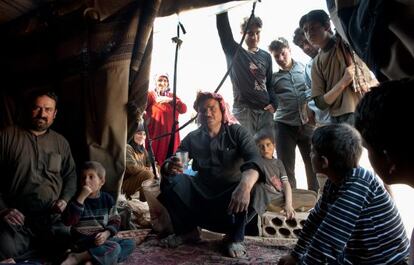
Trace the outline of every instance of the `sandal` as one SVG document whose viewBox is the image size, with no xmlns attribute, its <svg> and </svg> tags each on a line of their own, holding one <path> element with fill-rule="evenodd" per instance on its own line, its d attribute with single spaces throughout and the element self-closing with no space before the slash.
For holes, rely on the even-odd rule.
<svg viewBox="0 0 414 265">
<path fill-rule="evenodd" d="M 228 242 L 225 246 L 228 256 L 234 258 L 243 258 L 247 257 L 247 252 L 245 247 L 242 242 Z"/>
</svg>

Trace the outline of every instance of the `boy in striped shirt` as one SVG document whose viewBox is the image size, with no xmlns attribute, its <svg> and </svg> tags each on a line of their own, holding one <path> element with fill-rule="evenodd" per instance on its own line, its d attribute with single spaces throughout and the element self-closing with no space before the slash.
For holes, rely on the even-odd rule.
<svg viewBox="0 0 414 265">
<path fill-rule="evenodd" d="M 327 125 L 316 129 L 312 138 L 312 150 L 311 154 L 312 164 L 315 172 L 327 174 L 328 178 L 322 196 L 306 221 L 300 234 L 296 245 L 291 254 L 281 258 L 279 264 L 377 264 L 406 264 L 409 246 L 407 236 L 399 214 L 391 198 L 377 178 L 370 172 L 357 166 L 362 152 L 361 137 L 353 127 L 343 123 Z"/>
<path fill-rule="evenodd" d="M 105 265 L 111 265 L 125 261 L 128 255 L 130 255 L 135 247 L 135 242 L 130 239 L 125 239 L 117 238 L 116 235 L 120 226 L 120 217 L 114 210 L 116 206 L 114 200 L 110 194 L 100 190 L 105 182 L 106 171 L 100 162 L 93 161 L 88 161 L 82 166 L 80 181 L 81 186 L 77 194 L 69 203 L 62 216 L 63 221 L 67 225 L 71 225 L 71 233 L 74 246 L 74 251 L 70 253 L 61 265 L 74 265 L 81 264 L 90 265 L 94 264 Z"/>
</svg>

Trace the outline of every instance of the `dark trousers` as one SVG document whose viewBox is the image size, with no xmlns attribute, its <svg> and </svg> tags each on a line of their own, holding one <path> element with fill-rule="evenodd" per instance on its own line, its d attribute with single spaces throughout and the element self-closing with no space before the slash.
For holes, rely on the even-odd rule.
<svg viewBox="0 0 414 265">
<path fill-rule="evenodd" d="M 354 113 L 348 113 L 339 116 L 333 117 L 331 117 L 331 122 L 334 123 L 346 123 L 352 126 L 354 126 L 355 121 L 355 117 Z"/>
<path fill-rule="evenodd" d="M 0 260 L 6 259 L 11 257 L 18 261 L 25 260 L 29 258 L 45 254 L 49 255 L 52 258 L 58 258 L 70 245 L 70 238 L 69 227 L 65 226 L 62 222 L 57 221 L 58 217 L 54 218 L 48 216 L 41 215 L 34 217 L 26 216 L 25 223 L 28 226 L 10 225 L 3 221 L 0 221 Z"/>
<path fill-rule="evenodd" d="M 174 231 L 177 235 L 189 233 L 198 227 L 198 226 L 209 230 L 221 233 L 225 233 L 232 242 L 242 242 L 244 239 L 246 223 L 257 214 L 253 211 L 249 211 L 249 219 L 246 212 L 235 214 L 227 214 L 227 207 L 230 201 L 230 196 L 227 200 L 219 197 L 217 200 L 207 200 L 196 194 L 192 196 L 198 207 L 188 207 L 175 192 L 172 188 L 167 188 L 164 186 L 161 193 L 158 198 L 168 211 L 173 225 Z"/>
<path fill-rule="evenodd" d="M 313 133 L 314 127 L 309 125 L 297 126 L 291 126 L 280 122 L 276 122 L 276 148 L 278 157 L 283 163 L 290 183 L 292 188 L 296 188 L 295 167 L 295 162 L 296 146 L 298 146 L 305 166 L 308 188 L 309 190 L 318 191 L 318 184 L 316 175 L 313 170 L 310 157 L 311 147 L 311 138 Z"/>
</svg>

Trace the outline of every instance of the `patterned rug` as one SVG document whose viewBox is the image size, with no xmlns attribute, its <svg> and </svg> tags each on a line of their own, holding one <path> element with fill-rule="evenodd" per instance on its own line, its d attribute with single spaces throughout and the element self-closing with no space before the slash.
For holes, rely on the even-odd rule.
<svg viewBox="0 0 414 265">
<path fill-rule="evenodd" d="M 166 265 L 172 264 L 187 265 L 196 264 L 196 265 L 207 264 L 277 264 L 280 257 L 288 253 L 290 249 L 291 241 L 287 243 L 283 242 L 279 244 L 270 241 L 258 240 L 252 237 L 246 237 L 245 244 L 249 257 L 236 259 L 227 257 L 223 255 L 221 240 L 216 236 L 207 236 L 203 233 L 201 242 L 191 245 L 183 245 L 173 249 L 164 248 L 159 246 L 159 240 L 155 234 L 149 234 L 145 241 L 139 245 L 124 264 Z"/>
</svg>

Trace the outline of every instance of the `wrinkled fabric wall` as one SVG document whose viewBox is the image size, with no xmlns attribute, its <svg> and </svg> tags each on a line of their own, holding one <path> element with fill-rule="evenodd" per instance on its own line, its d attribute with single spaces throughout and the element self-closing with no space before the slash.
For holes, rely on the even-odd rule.
<svg viewBox="0 0 414 265">
<path fill-rule="evenodd" d="M 0 102 L 5 103 L 0 105 L 0 128 L 17 123 L 23 107 L 22 98 L 33 89 L 48 87 L 56 92 L 59 97 L 57 118 L 53 128 L 67 138 L 71 146 L 74 157 L 78 165 L 86 160 L 95 160 L 101 162 L 107 170 L 107 179 L 104 189 L 116 196 L 119 190 L 125 166 L 125 145 L 129 134 L 133 132 L 138 118 L 145 109 L 148 87 L 152 45 L 152 28 L 155 17 L 167 15 L 180 10 L 228 2 L 218 0 L 210 1 L 204 0 L 169 1 L 165 0 L 145 1 L 64 1 L 65 6 L 50 5 L 41 7 L 33 13 L 26 15 L 0 26 L 0 32 L 3 40 L 0 44 Z"/>
<path fill-rule="evenodd" d="M 130 74 L 130 67 L 133 50 L 139 49 L 148 55 L 144 57 L 145 63 L 136 73 L 136 82 L 130 87 L 135 96 L 129 100 L 145 98 L 148 82 L 150 52 L 145 52 L 152 47 L 146 43 L 150 40 L 152 19 L 143 19 L 145 8 L 141 3 L 134 2 L 129 4 L 112 16 L 101 22 L 85 17 L 81 10 L 59 17 L 53 17 L 45 21 L 38 21 L 43 27 L 34 28 L 32 33 L 14 39 L 6 49 L 1 49 L 8 64 L 5 68 L 7 83 L 6 90 L 11 89 L 11 95 L 18 105 L 20 97 L 30 90 L 39 87 L 48 87 L 56 91 L 60 99 L 58 106 L 58 114 L 54 128 L 65 136 L 70 142 L 73 154 L 78 164 L 86 160 L 95 160 L 101 162 L 107 170 L 106 190 L 114 194 L 118 192 L 125 162 L 125 145 L 127 137 L 127 109 Z M 134 45 L 137 32 L 144 41 L 140 41 L 141 48 Z M 132 109 L 134 116 L 138 115 L 139 107 Z M 141 101 L 137 106 L 145 104 Z M 141 34 L 139 30 L 146 31 Z"/>
</svg>

